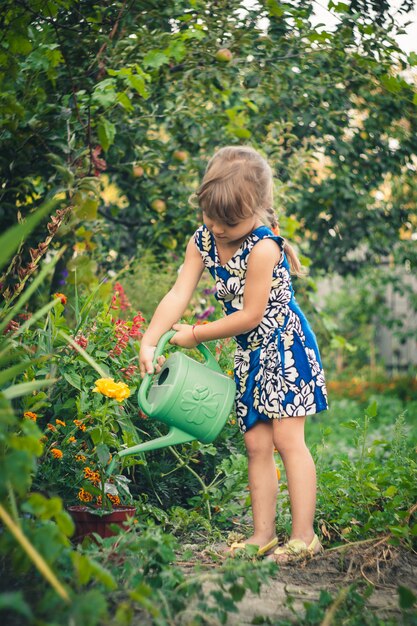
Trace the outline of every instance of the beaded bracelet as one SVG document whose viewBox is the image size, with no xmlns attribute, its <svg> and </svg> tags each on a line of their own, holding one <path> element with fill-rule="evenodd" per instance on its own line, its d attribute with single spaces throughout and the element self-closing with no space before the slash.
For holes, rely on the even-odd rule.
<svg viewBox="0 0 417 626">
<path fill-rule="evenodd" d="M 192 330 L 193 336 L 197 344 L 199 344 L 199 342 L 196 335 L 195 330 L 196 325 L 195 323 L 192 327 Z"/>
</svg>

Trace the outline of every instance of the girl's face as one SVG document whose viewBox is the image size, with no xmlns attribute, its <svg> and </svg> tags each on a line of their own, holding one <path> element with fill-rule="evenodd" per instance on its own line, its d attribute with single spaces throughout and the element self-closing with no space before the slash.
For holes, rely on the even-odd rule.
<svg viewBox="0 0 417 626">
<path fill-rule="evenodd" d="M 231 245 L 240 243 L 243 240 L 258 226 L 262 224 L 261 220 L 255 215 L 242 219 L 236 223 L 228 223 L 210 218 L 203 211 L 203 219 L 206 226 L 213 234 L 216 240 L 225 245 L 231 244 Z"/>
</svg>

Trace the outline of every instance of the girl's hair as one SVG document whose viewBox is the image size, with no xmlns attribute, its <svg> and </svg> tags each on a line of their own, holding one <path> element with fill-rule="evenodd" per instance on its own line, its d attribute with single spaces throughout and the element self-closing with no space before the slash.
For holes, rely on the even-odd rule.
<svg viewBox="0 0 417 626">
<path fill-rule="evenodd" d="M 202 182 L 196 193 L 200 209 L 210 218 L 224 222 L 230 225 L 237 224 L 240 220 L 256 215 L 270 226 L 275 235 L 279 235 L 279 224 L 273 205 L 273 172 L 267 161 L 255 150 L 248 146 L 226 146 L 217 151 L 208 163 Z M 291 273 L 301 277 L 306 273 L 300 262 L 294 248 L 284 239 L 285 252 L 289 261 Z"/>
</svg>

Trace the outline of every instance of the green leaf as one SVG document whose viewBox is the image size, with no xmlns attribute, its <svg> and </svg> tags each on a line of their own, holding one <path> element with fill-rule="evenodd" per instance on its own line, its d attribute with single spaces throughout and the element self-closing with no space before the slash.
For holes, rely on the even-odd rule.
<svg viewBox="0 0 417 626">
<path fill-rule="evenodd" d="M 170 57 L 174 58 L 174 60 L 178 63 L 183 60 L 186 55 L 187 48 L 183 42 L 177 40 L 172 42 L 171 42 L 164 52 Z"/>
<path fill-rule="evenodd" d="M 381 83 L 389 92 L 393 93 L 397 93 L 402 91 L 403 85 L 403 81 L 394 76 L 386 74 L 381 76 Z"/>
<path fill-rule="evenodd" d="M 22 591 L 15 592 L 5 592 L 0 594 L 0 611 L 13 611 L 22 615 L 28 619 L 28 620 L 32 620 L 33 617 L 30 606 L 29 606 L 24 598 Z"/>
<path fill-rule="evenodd" d="M 29 366 L 37 363 L 39 361 L 36 359 L 32 360 L 27 360 L 5 369 L 0 370 L 0 386 L 4 385 L 5 383 L 14 378 L 14 377 L 28 369 Z"/>
<path fill-rule="evenodd" d="M 412 590 L 402 585 L 398 585 L 397 589 L 399 598 L 399 605 L 401 609 L 408 609 L 412 607 L 416 604 L 417 597 Z"/>
<path fill-rule="evenodd" d="M 20 495 L 26 497 L 27 491 L 31 482 L 31 475 L 35 468 L 35 461 L 33 455 L 26 450 L 10 450 L 3 462 L 0 465 L 0 473 L 2 477 L 2 482 L 10 482 L 11 487 Z"/>
<path fill-rule="evenodd" d="M 82 381 L 80 375 L 75 372 L 68 371 L 63 373 L 64 378 L 66 379 L 68 383 L 80 391 L 82 390 Z"/>
<path fill-rule="evenodd" d="M 3 391 L 3 396 L 9 400 L 30 394 L 40 388 L 50 386 L 56 383 L 58 379 L 41 379 L 39 380 L 35 380 L 30 382 L 13 385 L 4 390 Z"/>
<path fill-rule="evenodd" d="M 169 58 L 165 52 L 158 50 L 153 50 L 148 52 L 145 56 L 143 60 L 143 64 L 147 67 L 151 67 L 156 69 L 169 62 Z"/>
<path fill-rule="evenodd" d="M 24 36 L 13 33 L 13 36 L 9 39 L 10 51 L 13 53 L 19 54 L 26 55 L 30 53 L 32 49 L 32 45 L 28 38 Z"/>
<path fill-rule="evenodd" d="M 259 548 L 259 546 L 255 544 L 247 544 L 249 543 L 245 544 L 245 552 L 250 556 L 256 556 L 258 552 Z"/>
<path fill-rule="evenodd" d="M 7 425 L 10 425 L 16 422 L 16 419 L 14 415 L 13 410 L 9 402 L 5 399 L 3 394 L 0 391 L 0 423 L 3 427 Z"/>
<path fill-rule="evenodd" d="M 409 528 L 406 526 L 388 526 L 389 531 L 393 534 L 394 537 L 407 537 L 409 534 Z"/>
<path fill-rule="evenodd" d="M 99 563 L 90 559 L 92 573 L 97 581 L 101 582 L 108 589 L 112 590 L 117 589 L 118 585 L 115 579 L 112 574 Z"/>
<path fill-rule="evenodd" d="M 83 590 L 83 593 L 78 594 L 76 602 L 72 603 L 71 619 L 74 624 L 94 626 L 103 623 L 108 622 L 108 602 L 106 596 L 101 589 L 92 589 L 87 591 Z"/>
<path fill-rule="evenodd" d="M 73 520 L 71 516 L 65 511 L 60 511 L 55 517 L 56 522 L 59 528 L 67 537 L 71 537 L 73 534 L 75 529 L 75 525 Z"/>
<path fill-rule="evenodd" d="M 145 99 L 148 98 L 149 94 L 146 89 L 144 77 L 138 74 L 127 77 L 127 81 L 132 88 L 142 97 Z"/>
<path fill-rule="evenodd" d="M 367 416 L 372 418 L 376 416 L 377 414 L 378 409 L 378 405 L 376 401 L 374 401 L 366 408 L 366 412 Z"/>
<path fill-rule="evenodd" d="M 113 144 L 116 132 L 116 126 L 105 118 L 101 118 L 98 124 L 97 129 L 98 137 L 101 145 L 104 151 L 107 151 L 112 144 Z"/>
<path fill-rule="evenodd" d="M 412 51 L 408 56 L 407 59 L 408 63 L 413 66 L 416 65 L 417 65 L 417 53 Z"/>
<path fill-rule="evenodd" d="M 99 205 L 99 201 L 95 198 L 87 197 L 82 203 L 75 207 L 74 211 L 77 217 L 82 220 L 87 220 L 89 221 L 97 219 L 97 213 Z"/>
<path fill-rule="evenodd" d="M 110 459 L 110 452 L 108 446 L 102 443 L 96 446 L 96 453 L 98 457 L 99 461 L 102 466 L 106 466 L 108 462 Z"/>
<path fill-rule="evenodd" d="M 232 134 L 239 138 L 246 139 L 247 139 L 251 137 L 251 132 L 249 129 L 245 128 L 238 127 L 232 129 Z"/>
<path fill-rule="evenodd" d="M 118 92 L 120 93 L 117 93 L 117 100 L 120 105 L 127 111 L 130 112 L 134 110 L 134 108 L 129 98 L 126 93 L 122 92 Z"/>
<path fill-rule="evenodd" d="M 334 11 L 338 13 L 342 13 L 349 12 L 349 5 L 346 5 L 348 4 L 342 2 L 338 2 L 336 3 L 331 0 L 329 1 L 328 8 L 329 10 L 334 9 Z"/>
<path fill-rule="evenodd" d="M 245 594 L 246 590 L 244 586 L 240 584 L 236 583 L 232 584 L 228 591 L 232 597 L 235 602 L 239 602 L 243 597 Z"/>
<path fill-rule="evenodd" d="M 283 7 L 281 5 L 277 0 L 267 0 L 267 6 L 269 14 L 275 17 L 282 17 L 283 14 L 284 16 L 285 11 Z"/>
<path fill-rule="evenodd" d="M 186 30 L 181 33 L 181 38 L 186 41 L 187 40 L 195 39 L 200 40 L 204 39 L 206 36 L 206 32 L 203 30 L 196 28 L 191 28 L 190 26 L 190 28 Z"/>
</svg>

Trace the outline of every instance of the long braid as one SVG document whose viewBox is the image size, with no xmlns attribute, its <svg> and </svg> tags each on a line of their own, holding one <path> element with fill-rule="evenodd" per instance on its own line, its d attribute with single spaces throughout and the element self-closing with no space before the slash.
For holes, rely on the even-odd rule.
<svg viewBox="0 0 417 626">
<path fill-rule="evenodd" d="M 280 235 L 280 229 L 278 219 L 274 209 L 272 207 L 268 207 L 266 210 L 266 216 L 271 228 L 272 232 L 276 235 Z"/>
</svg>

